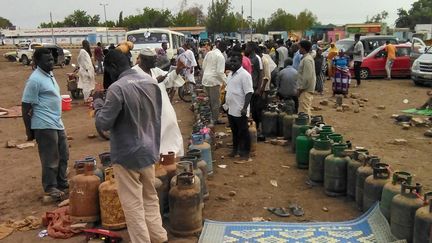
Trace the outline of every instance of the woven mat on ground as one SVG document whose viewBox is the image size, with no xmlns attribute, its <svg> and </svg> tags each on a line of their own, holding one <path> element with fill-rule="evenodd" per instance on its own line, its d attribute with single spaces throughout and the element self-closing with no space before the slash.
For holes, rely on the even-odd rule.
<svg viewBox="0 0 432 243">
<path fill-rule="evenodd" d="M 370 242 L 385 243 L 396 242 L 401 243 L 407 241 L 397 241 L 395 237 L 391 235 L 389 225 L 385 218 L 380 211 L 378 203 L 367 212 L 355 220 L 340 222 L 306 223 L 258 222 L 219 222 L 206 220 L 204 227 L 199 240 L 199 243 L 225 242 L 227 243 L 236 242 L 253 243 L 251 242 L 274 243 L 294 242 L 327 243 L 354 243 L 359 242 L 363 243 Z"/>
<path fill-rule="evenodd" d="M 402 110 L 402 112 L 411 114 L 420 115 L 428 116 L 432 116 L 432 109 L 428 109 L 418 110 L 414 108 L 412 109 Z"/>
</svg>

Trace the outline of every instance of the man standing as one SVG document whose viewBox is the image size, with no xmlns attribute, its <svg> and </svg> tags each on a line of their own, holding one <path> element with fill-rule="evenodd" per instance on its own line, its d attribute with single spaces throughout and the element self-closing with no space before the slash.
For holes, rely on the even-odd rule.
<svg viewBox="0 0 432 243">
<path fill-rule="evenodd" d="M 94 55 L 95 61 L 97 65 L 96 73 L 101 74 L 103 74 L 103 64 L 102 64 L 104 57 L 102 47 L 100 42 L 98 42 L 97 45 L 94 50 Z"/>
<path fill-rule="evenodd" d="M 156 66 L 161 69 L 165 71 L 169 70 L 171 64 L 169 58 L 168 60 L 166 49 L 167 51 L 168 46 L 166 41 L 165 41 L 161 43 L 161 48 L 158 49 L 157 53 Z"/>
<path fill-rule="evenodd" d="M 299 66 L 298 73 L 298 83 L 299 89 L 298 87 L 299 101 L 299 112 L 303 112 L 311 116 L 311 111 L 313 99 L 313 95 L 315 88 L 316 84 L 315 67 L 315 63 L 313 58 L 310 53 L 312 45 L 310 41 L 302 40 L 299 44 L 300 48 L 300 52 L 303 56 Z"/>
<path fill-rule="evenodd" d="M 278 47 L 276 50 L 275 57 L 276 55 L 276 62 L 278 69 L 278 70 L 282 70 L 284 67 L 285 62 L 288 57 L 288 49 L 283 45 L 284 43 L 282 39 L 280 39 L 277 41 Z"/>
<path fill-rule="evenodd" d="M 159 209 L 159 202 L 154 184 L 155 180 L 155 174 L 154 163 L 159 160 L 161 129 L 161 93 L 156 80 L 146 74 L 138 72 L 130 68 L 130 59 L 118 50 L 112 50 L 106 56 L 104 62 L 105 71 L 110 76 L 111 80 L 116 80 L 108 89 L 105 102 L 101 99 L 102 91 L 95 92 L 94 99 L 96 125 L 98 129 L 111 131 L 110 142 L 114 173 L 118 184 L 118 194 L 125 216 L 130 238 L 132 243 L 151 242 L 167 242 L 167 233 L 162 226 L 162 221 Z"/>
<path fill-rule="evenodd" d="M 42 166 L 42 183 L 45 193 L 54 200 L 63 200 L 64 192 L 69 187 L 66 176 L 67 162 L 69 158 L 69 154 L 66 135 L 61 117 L 61 101 L 60 90 L 52 72 L 54 64 L 54 60 L 50 50 L 45 48 L 39 48 L 34 51 L 33 59 L 37 67 L 35 71 L 30 76 L 26 83 L 22 99 L 22 112 L 28 141 L 36 139 L 38 146 L 39 154 Z"/>
<path fill-rule="evenodd" d="M 195 83 L 194 72 L 195 67 L 198 65 L 196 61 L 195 56 L 192 50 L 191 51 L 192 46 L 190 45 L 192 45 L 191 41 L 186 41 L 182 48 L 184 51 L 178 56 L 178 60 L 179 60 L 186 65 L 185 74 L 186 79 L 190 82 Z"/>
<path fill-rule="evenodd" d="M 233 72 L 227 77 L 227 93 L 224 108 L 228 110 L 228 117 L 233 139 L 233 150 L 229 156 L 234 157 L 239 154 L 242 159 L 248 159 L 250 155 L 250 137 L 248 129 L 248 120 L 249 106 L 254 90 L 252 86 L 252 79 L 250 74 L 246 70 L 242 68 L 242 57 L 240 53 L 234 53 L 231 57 L 227 67 Z"/>
<path fill-rule="evenodd" d="M 300 51 L 300 49 L 298 50 L 294 53 L 293 62 L 293 68 L 297 70 L 299 69 L 299 66 L 301 61 L 303 57 L 303 56 Z"/>
<path fill-rule="evenodd" d="M 389 42 L 391 41 L 386 41 L 386 45 L 385 50 L 387 54 L 387 58 L 385 68 L 387 75 L 387 80 L 391 80 L 391 71 L 394 61 L 396 58 L 396 47 Z"/>
<path fill-rule="evenodd" d="M 360 86 L 361 82 L 360 74 L 361 66 L 363 60 L 364 54 L 364 49 L 363 44 L 360 40 L 360 38 L 361 34 L 357 33 L 356 35 L 355 33 L 355 44 L 353 52 L 354 70 L 355 77 L 357 81 L 357 85 L 355 86 Z"/>
<path fill-rule="evenodd" d="M 277 93 L 280 99 L 283 100 L 287 100 L 291 99 L 294 103 L 295 104 L 294 111 L 296 113 L 298 113 L 298 109 L 299 103 L 297 94 L 298 90 L 297 80 L 298 78 L 298 74 L 297 70 L 292 67 L 293 62 L 291 58 L 288 58 L 285 62 L 285 68 L 279 72 L 277 77 L 276 79 Z"/>
<path fill-rule="evenodd" d="M 215 47 L 212 51 L 208 52 L 203 61 L 202 68 L 203 72 L 202 83 L 204 86 L 210 102 L 210 106 L 212 113 L 212 120 L 214 124 L 223 124 L 223 122 L 219 121 L 220 99 L 220 91 L 221 85 L 226 82 L 225 67 L 225 59 L 222 53 L 226 51 L 226 45 L 224 41 L 217 41 Z"/>
</svg>

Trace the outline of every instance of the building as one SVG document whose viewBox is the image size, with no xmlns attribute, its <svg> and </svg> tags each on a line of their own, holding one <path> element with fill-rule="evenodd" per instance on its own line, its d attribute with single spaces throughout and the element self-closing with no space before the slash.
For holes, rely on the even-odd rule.
<svg viewBox="0 0 432 243">
<path fill-rule="evenodd" d="M 346 38 L 347 37 L 352 37 L 357 33 L 359 33 L 365 36 L 374 35 L 386 34 L 386 28 L 380 23 L 367 23 L 365 24 L 349 24 L 345 25 Z"/>
<path fill-rule="evenodd" d="M 69 44 L 80 45 L 83 40 L 87 40 L 92 44 L 96 44 L 97 42 L 108 43 L 112 43 L 116 44 L 125 40 L 126 29 L 120 28 L 91 27 L 90 27 L 69 27 L 65 28 L 46 28 L 28 29 L 2 30 L 3 40 L 4 44 L 14 45 L 20 42 L 25 41 L 49 43 L 54 43 L 67 45 Z"/>
</svg>

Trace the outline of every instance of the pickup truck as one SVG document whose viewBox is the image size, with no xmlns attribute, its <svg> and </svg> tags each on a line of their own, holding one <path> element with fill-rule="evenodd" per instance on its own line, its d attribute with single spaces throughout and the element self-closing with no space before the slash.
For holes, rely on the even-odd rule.
<svg viewBox="0 0 432 243">
<path fill-rule="evenodd" d="M 423 85 L 427 84 L 432 85 L 432 47 L 427 45 L 421 40 L 417 38 L 413 38 L 411 50 L 412 49 L 410 56 L 412 64 L 411 69 L 411 78 L 416 85 Z"/>
<path fill-rule="evenodd" d="M 72 56 L 71 52 L 67 50 L 63 49 L 59 46 L 55 44 L 41 43 L 31 43 L 27 45 L 20 45 L 18 46 L 17 55 L 17 59 L 25 65 L 30 65 L 32 61 L 33 55 L 35 48 L 40 48 L 42 47 L 47 48 L 52 50 L 55 61 L 55 65 L 59 65 L 61 66 L 70 64 L 70 63 Z"/>
</svg>

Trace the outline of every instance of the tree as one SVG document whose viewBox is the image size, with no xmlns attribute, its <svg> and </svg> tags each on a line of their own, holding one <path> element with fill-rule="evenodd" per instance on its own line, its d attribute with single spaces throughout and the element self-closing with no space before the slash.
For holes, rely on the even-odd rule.
<svg viewBox="0 0 432 243">
<path fill-rule="evenodd" d="M 53 23 L 53 27 L 84 27 L 99 26 L 100 16 L 98 15 L 90 16 L 92 15 L 87 14 L 87 12 L 83 10 L 75 10 L 72 14 L 68 15 L 63 21 Z M 41 29 L 42 28 L 49 28 L 51 27 L 51 23 L 44 23 L 44 22 L 40 24 Z"/>
<path fill-rule="evenodd" d="M 260 33 L 265 34 L 268 32 L 268 28 L 267 23 L 265 18 L 261 18 L 257 20 L 257 21 L 253 23 L 253 28 L 254 28 L 256 33 Z"/>
<path fill-rule="evenodd" d="M 288 13 L 284 10 L 280 8 L 274 12 L 268 20 L 267 22 L 267 26 L 268 30 L 272 30 L 277 31 L 277 30 L 286 31 L 296 29 L 296 16 L 293 15 Z"/>
<path fill-rule="evenodd" d="M 173 21 L 173 17 L 170 11 L 166 9 L 167 10 L 158 10 L 153 8 L 145 7 L 142 12 L 137 15 L 131 15 L 124 18 L 123 22 L 125 27 L 131 30 L 136 29 L 142 28 L 159 27 L 167 27 L 172 25 Z"/>
<path fill-rule="evenodd" d="M 120 11 L 118 20 L 116 24 L 116 26 L 122 27 L 123 25 L 123 11 Z"/>
<path fill-rule="evenodd" d="M 8 28 L 13 26 L 13 25 L 8 19 L 1 17 L 0 18 L 0 29 L 5 28 L 3 29 Z"/>
<path fill-rule="evenodd" d="M 213 33 L 221 33 L 225 32 L 225 33 L 237 31 L 238 24 L 234 13 L 231 12 L 231 5 L 230 0 L 213 0 L 208 9 L 208 15 L 206 21 L 206 25 L 208 32 Z"/>
<path fill-rule="evenodd" d="M 317 18 L 311 11 L 307 10 L 302 10 L 304 11 L 300 12 L 296 19 L 296 25 L 294 29 L 304 31 L 308 29 L 317 23 Z"/>
<path fill-rule="evenodd" d="M 187 9 L 185 9 L 186 0 L 184 0 L 181 5 L 180 11 L 177 14 L 173 19 L 173 25 L 176 26 L 197 26 L 202 25 L 205 21 L 205 17 L 201 9 L 202 9 L 202 5 L 196 5 Z"/>
<path fill-rule="evenodd" d="M 385 18 L 386 20 L 388 16 L 388 12 L 384 10 L 383 12 L 382 10 L 382 12 L 375 15 L 371 17 L 371 19 L 366 22 L 373 23 L 381 23 L 385 21 Z"/>
<path fill-rule="evenodd" d="M 402 9 L 398 9 L 398 18 L 395 22 L 396 27 L 408 27 L 414 30 L 415 24 L 430 24 L 432 21 L 432 1 L 428 0 L 418 0 L 412 4 L 411 9 L 407 11 Z"/>
</svg>

